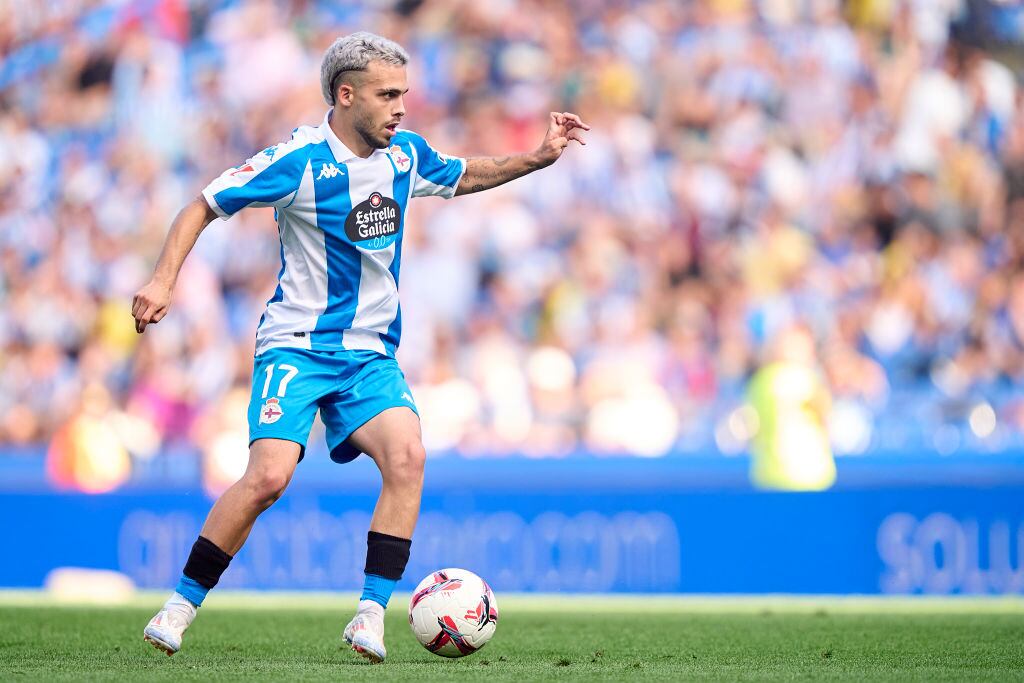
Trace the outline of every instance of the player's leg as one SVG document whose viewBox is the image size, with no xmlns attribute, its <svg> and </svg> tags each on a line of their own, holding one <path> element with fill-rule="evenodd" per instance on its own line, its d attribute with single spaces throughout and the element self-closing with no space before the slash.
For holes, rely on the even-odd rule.
<svg viewBox="0 0 1024 683">
<path fill-rule="evenodd" d="M 254 441 L 251 446 L 249 461 L 245 472 L 240 479 L 221 495 L 209 513 L 200 533 L 200 538 L 206 538 L 228 555 L 236 554 L 247 538 L 258 516 L 280 498 L 292 478 L 301 453 L 301 446 L 296 442 L 280 439 L 267 438 Z"/>
<path fill-rule="evenodd" d="M 383 485 L 368 533 L 364 588 L 356 616 L 344 631 L 344 638 L 358 652 L 374 662 L 381 662 L 386 655 L 383 640 L 383 615 L 394 587 L 404 572 L 409 556 L 412 533 L 418 518 L 425 456 L 421 440 L 419 420 L 409 388 L 395 359 L 370 351 L 353 351 L 334 355 L 331 360 L 337 364 L 334 374 L 345 379 L 332 394 L 323 397 L 319 402 L 320 414 L 326 427 L 330 456 L 336 462 L 345 464 L 365 452 L 373 459 L 382 473 Z"/>
<path fill-rule="evenodd" d="M 383 487 L 375 508 L 370 527 L 372 532 L 402 538 L 411 538 L 419 514 L 424 472 L 425 452 L 422 442 L 419 417 L 411 409 L 404 407 L 394 407 L 385 410 L 355 431 L 349 439 L 354 448 L 369 455 L 374 461 L 382 475 Z"/>
<path fill-rule="evenodd" d="M 144 639 L 170 655 L 180 649 L 182 636 L 195 617 L 208 592 L 215 587 L 235 554 L 241 548 L 258 516 L 280 498 L 291 478 L 299 459 L 301 447 L 298 443 L 279 439 L 260 439 L 252 443 L 246 472 L 214 504 L 190 553 L 176 588 L 161 610 L 156 614 L 144 630 Z"/>
<path fill-rule="evenodd" d="M 422 490 L 425 453 L 422 444 L 418 416 L 408 407 L 393 407 L 383 411 L 354 432 L 349 438 L 349 444 L 359 451 L 367 453 L 375 462 L 382 475 L 382 489 L 375 508 L 368 536 L 364 586 L 355 617 L 345 630 L 344 638 L 357 652 L 375 662 L 382 661 L 386 655 L 383 643 L 383 615 L 396 583 L 402 576 L 409 558 L 412 534 L 418 517 Z"/>
<path fill-rule="evenodd" d="M 174 593 L 162 609 L 145 629 L 145 639 L 171 655 L 180 647 L 181 635 L 191 622 L 209 590 L 215 586 L 235 554 L 243 545 L 257 517 L 278 499 L 290 481 L 315 417 L 318 399 L 333 390 L 337 380 L 328 364 L 315 354 L 301 349 L 275 348 L 256 358 L 249 411 L 250 441 L 251 446 L 248 466 L 242 478 L 226 491 L 214 505 L 192 549 Z"/>
</svg>

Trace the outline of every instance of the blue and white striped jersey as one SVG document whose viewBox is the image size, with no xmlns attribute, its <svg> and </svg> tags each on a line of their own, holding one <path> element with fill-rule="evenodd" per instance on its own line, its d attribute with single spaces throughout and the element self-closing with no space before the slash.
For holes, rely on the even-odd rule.
<svg viewBox="0 0 1024 683">
<path fill-rule="evenodd" d="M 226 171 L 203 190 L 203 195 L 216 214 L 226 218 L 246 207 L 275 207 L 281 243 L 281 267 L 278 284 L 257 329 L 256 356 L 273 347 L 297 347 L 316 351 L 373 350 L 393 357 L 400 338 L 401 322 L 398 292 L 401 247 L 406 210 L 411 197 L 435 195 L 451 198 L 467 166 L 464 159 L 447 157 L 434 150 L 419 134 L 401 129 L 393 136 L 389 149 L 377 149 L 366 159 L 358 157 L 341 142 L 328 125 L 329 111 L 320 127 L 297 127 L 290 141 L 267 148 L 237 168 Z"/>
</svg>

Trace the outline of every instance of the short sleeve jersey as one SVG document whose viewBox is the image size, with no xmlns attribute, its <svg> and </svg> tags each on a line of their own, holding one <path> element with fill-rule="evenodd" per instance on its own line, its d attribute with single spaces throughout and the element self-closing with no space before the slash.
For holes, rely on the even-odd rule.
<svg viewBox="0 0 1024 683">
<path fill-rule="evenodd" d="M 212 210 L 225 219 L 246 207 L 275 207 L 281 245 L 281 267 L 276 288 L 257 329 L 256 355 L 276 346 L 298 347 L 316 351 L 373 350 L 393 357 L 400 340 L 401 320 L 398 291 L 400 259 L 406 212 L 410 198 L 434 195 L 452 198 L 467 165 L 464 159 L 440 155 L 417 133 L 399 128 L 387 149 L 377 149 L 367 158 L 358 157 L 345 146 L 329 127 L 329 111 L 320 127 L 303 126 L 295 130 L 291 140 L 263 150 L 238 167 L 224 172 L 202 191 Z"/>
</svg>

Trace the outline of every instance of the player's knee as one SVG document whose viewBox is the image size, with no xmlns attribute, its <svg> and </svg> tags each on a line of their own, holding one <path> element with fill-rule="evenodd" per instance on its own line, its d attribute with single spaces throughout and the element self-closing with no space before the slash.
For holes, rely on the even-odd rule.
<svg viewBox="0 0 1024 683">
<path fill-rule="evenodd" d="M 417 440 L 408 442 L 396 447 L 387 454 L 383 475 L 390 483 L 398 485 L 418 485 L 422 483 L 426 453 L 421 443 Z"/>
<path fill-rule="evenodd" d="M 252 473 L 247 473 L 248 484 L 254 501 L 258 506 L 268 507 L 279 499 L 288 485 L 289 479 L 287 473 L 270 470 L 263 470 Z"/>
</svg>

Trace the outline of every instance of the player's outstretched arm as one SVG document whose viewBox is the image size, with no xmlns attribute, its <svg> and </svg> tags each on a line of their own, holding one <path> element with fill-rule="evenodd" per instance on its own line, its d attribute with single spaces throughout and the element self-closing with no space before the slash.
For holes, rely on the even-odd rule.
<svg viewBox="0 0 1024 683">
<path fill-rule="evenodd" d="M 142 333 L 148 324 L 156 324 L 165 316 L 169 307 L 171 295 L 180 269 L 186 257 L 193 247 L 201 232 L 217 215 L 201 195 L 184 207 L 175 218 L 165 241 L 151 280 L 134 295 L 132 305 L 132 311 L 137 332 Z"/>
<path fill-rule="evenodd" d="M 542 143 L 538 149 L 531 153 L 502 157 L 480 157 L 466 159 L 466 169 L 455 193 L 456 196 L 487 190 L 548 166 L 556 161 L 572 140 L 585 146 L 581 133 L 591 128 L 575 114 L 571 113 L 551 112 L 549 126 Z"/>
</svg>

